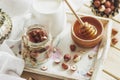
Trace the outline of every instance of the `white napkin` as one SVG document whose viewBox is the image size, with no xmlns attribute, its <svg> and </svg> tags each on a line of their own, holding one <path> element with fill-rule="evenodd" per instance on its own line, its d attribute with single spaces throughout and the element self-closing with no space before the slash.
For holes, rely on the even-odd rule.
<svg viewBox="0 0 120 80">
<path fill-rule="evenodd" d="M 0 51 L 0 64 L 1 62 L 0 67 L 0 73 L 10 74 L 8 73 L 12 71 L 19 75 L 21 75 L 22 72 L 24 67 L 24 61 L 23 60 L 18 58 L 15 56 L 9 54 L 9 53 L 2 51 Z"/>
<path fill-rule="evenodd" d="M 0 8 L 3 8 L 1 9 L 8 13 L 10 17 L 19 16 L 27 12 L 31 6 L 32 0 L 27 1 L 29 0 L 0 0 Z"/>
<path fill-rule="evenodd" d="M 12 55 L 9 53 L 2 51 L 0 51 L 0 79 L 2 80 L 19 80 L 18 78 L 15 78 L 19 76 L 21 75 L 24 68 L 24 61 L 22 59 L 15 57 L 17 56 Z M 11 77 L 10 77 L 6 75 L 5 74 L 12 75 Z M 4 74 L 5 77 L 1 76 Z M 13 78 L 13 76 L 16 76 L 16 77 L 14 77 L 14 79 Z M 23 80 L 21 78 L 20 80 Z"/>
<path fill-rule="evenodd" d="M 0 9 L 1 7 L 3 11 L 7 12 L 7 13 L 12 19 L 12 24 L 13 26 L 10 38 L 8 39 L 10 40 L 5 40 L 1 46 L 0 44 L 0 80 L 26 80 L 19 77 L 22 73 L 24 68 L 24 61 L 21 59 L 16 57 L 14 53 L 13 52 L 10 47 L 20 40 L 15 40 L 17 39 L 16 38 L 18 39 L 19 35 L 20 37 L 20 32 L 22 32 L 23 27 L 24 23 L 24 19 L 23 21 L 24 16 L 22 16 L 28 12 L 30 7 L 31 7 L 31 4 L 32 0 L 27 1 L 29 0 L 0 0 Z"/>
</svg>

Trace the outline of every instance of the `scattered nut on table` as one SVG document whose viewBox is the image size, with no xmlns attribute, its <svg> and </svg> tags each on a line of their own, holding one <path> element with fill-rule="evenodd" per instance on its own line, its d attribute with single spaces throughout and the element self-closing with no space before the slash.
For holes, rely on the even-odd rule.
<svg viewBox="0 0 120 80">
<path fill-rule="evenodd" d="M 76 71 L 77 70 L 77 66 L 76 65 L 72 65 L 71 67 L 70 65 L 70 70 L 72 71 Z"/>
<path fill-rule="evenodd" d="M 90 59 L 93 59 L 95 56 L 96 55 L 92 53 L 88 55 L 89 60 Z"/>
<path fill-rule="evenodd" d="M 64 61 L 67 62 L 70 60 L 71 60 L 71 55 L 69 54 L 65 54 L 64 57 Z"/>
<path fill-rule="evenodd" d="M 88 76 L 92 76 L 94 70 L 95 69 L 91 68 L 90 69 L 87 73 Z"/>
<path fill-rule="evenodd" d="M 112 28 L 112 35 L 115 36 L 118 32 L 115 28 Z"/>
<path fill-rule="evenodd" d="M 60 59 L 56 59 L 53 61 L 57 64 L 59 64 L 61 62 Z"/>
<path fill-rule="evenodd" d="M 73 44 L 70 45 L 70 50 L 73 51 L 77 50 L 76 49 L 76 46 Z"/>
<path fill-rule="evenodd" d="M 46 71 L 48 69 L 47 66 L 41 66 L 41 68 L 40 68 L 42 71 Z"/>
<path fill-rule="evenodd" d="M 80 61 L 81 57 L 80 55 L 76 54 L 75 54 L 73 58 L 73 61 L 76 62 Z"/>
<path fill-rule="evenodd" d="M 77 52 L 82 53 L 80 54 L 87 52 L 84 50 L 78 50 Z"/>
<path fill-rule="evenodd" d="M 58 50 L 56 48 L 53 48 L 53 53 L 54 53 Z"/>
<path fill-rule="evenodd" d="M 87 74 L 87 76 L 92 76 L 93 73 L 88 71 Z"/>
<path fill-rule="evenodd" d="M 113 39 L 112 37 L 112 41 L 111 41 L 113 45 L 116 45 L 118 43 L 118 39 L 114 37 Z"/>
<path fill-rule="evenodd" d="M 67 64 L 63 63 L 62 64 L 62 68 L 65 70 L 67 70 L 69 67 Z"/>
</svg>

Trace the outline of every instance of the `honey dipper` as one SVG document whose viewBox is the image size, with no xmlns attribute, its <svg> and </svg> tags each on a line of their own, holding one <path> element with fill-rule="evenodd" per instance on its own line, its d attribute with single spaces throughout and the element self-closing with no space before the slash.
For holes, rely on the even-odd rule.
<svg viewBox="0 0 120 80">
<path fill-rule="evenodd" d="M 81 24 L 80 29 L 81 27 L 81 35 L 85 36 L 83 37 L 94 38 L 97 34 L 97 30 L 94 25 L 92 25 L 87 22 L 83 22 L 78 16 L 71 6 L 69 2 L 66 0 L 64 0 L 68 6 L 75 16 L 80 24 Z"/>
</svg>

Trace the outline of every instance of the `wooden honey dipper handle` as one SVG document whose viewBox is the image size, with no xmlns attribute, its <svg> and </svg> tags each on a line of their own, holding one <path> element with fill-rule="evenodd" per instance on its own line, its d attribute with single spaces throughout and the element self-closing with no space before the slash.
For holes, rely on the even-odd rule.
<svg viewBox="0 0 120 80">
<path fill-rule="evenodd" d="M 97 28 L 96 30 L 95 26 L 92 25 L 87 22 L 84 23 L 81 19 L 81 18 L 78 17 L 78 16 L 69 3 L 68 0 L 64 0 L 70 9 L 73 13 L 77 19 L 81 26 L 78 26 L 83 29 L 80 31 L 81 33 L 81 35 L 84 35 L 82 36 L 89 38 L 87 37 L 91 38 L 94 38 L 97 34 Z"/>
<path fill-rule="evenodd" d="M 78 16 L 71 6 L 67 0 L 64 0 L 73 13 L 79 22 L 79 24 L 80 22 L 83 27 L 84 25 L 84 23 Z"/>
</svg>

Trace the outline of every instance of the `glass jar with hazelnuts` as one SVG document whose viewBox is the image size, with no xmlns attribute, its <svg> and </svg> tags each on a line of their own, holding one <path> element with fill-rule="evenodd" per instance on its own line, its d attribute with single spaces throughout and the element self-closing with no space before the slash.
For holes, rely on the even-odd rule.
<svg viewBox="0 0 120 80">
<path fill-rule="evenodd" d="M 40 64 L 46 62 L 49 57 L 49 52 L 51 44 L 51 36 L 47 30 L 46 30 L 45 26 L 43 26 L 39 24 L 35 24 L 33 25 L 32 25 L 24 29 L 24 35 L 22 37 L 22 54 L 23 58 L 25 61 L 27 66 L 34 67 Z"/>
</svg>

